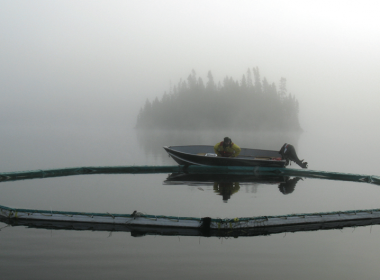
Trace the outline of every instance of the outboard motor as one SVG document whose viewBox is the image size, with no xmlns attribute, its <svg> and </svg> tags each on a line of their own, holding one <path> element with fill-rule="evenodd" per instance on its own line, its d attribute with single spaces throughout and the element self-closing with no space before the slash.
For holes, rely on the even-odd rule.
<svg viewBox="0 0 380 280">
<path fill-rule="evenodd" d="M 297 155 L 297 154 L 293 145 L 285 143 L 282 147 L 279 152 L 281 154 L 282 158 L 286 160 L 288 165 L 289 160 L 293 161 L 301 167 L 303 168 L 307 168 L 308 167 L 308 163 L 303 160 L 300 160 Z"/>
</svg>

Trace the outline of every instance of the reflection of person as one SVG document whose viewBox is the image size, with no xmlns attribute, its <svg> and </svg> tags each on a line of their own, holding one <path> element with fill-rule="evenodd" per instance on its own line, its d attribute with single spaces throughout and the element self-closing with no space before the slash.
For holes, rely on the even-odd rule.
<svg viewBox="0 0 380 280">
<path fill-rule="evenodd" d="M 223 196 L 223 200 L 226 204 L 229 198 L 230 199 L 232 194 L 233 194 L 239 191 L 240 187 L 239 183 L 237 182 L 214 182 L 214 184 L 213 188 L 215 192 Z"/>
<path fill-rule="evenodd" d="M 230 138 L 229 137 L 225 137 L 223 142 L 218 143 L 214 146 L 214 150 L 217 155 L 223 157 L 235 157 L 239 155 L 241 151 L 241 148 L 232 142 Z"/>
<path fill-rule="evenodd" d="M 291 179 L 290 179 L 287 177 L 285 182 L 280 184 L 278 187 L 281 193 L 285 194 L 283 195 L 289 194 L 293 192 L 298 181 L 303 179 L 299 177 L 295 177 Z"/>
</svg>

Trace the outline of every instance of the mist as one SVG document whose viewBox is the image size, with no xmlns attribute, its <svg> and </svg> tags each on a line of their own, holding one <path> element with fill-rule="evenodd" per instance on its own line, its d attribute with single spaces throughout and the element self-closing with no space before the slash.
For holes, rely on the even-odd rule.
<svg viewBox="0 0 380 280">
<path fill-rule="evenodd" d="M 242 278 L 251 275 L 271 279 L 335 279 L 379 279 L 377 244 L 380 230 L 375 210 L 372 219 L 362 224 L 350 220 L 334 225 L 324 213 L 379 208 L 380 187 L 375 184 L 380 174 L 378 167 L 380 83 L 380 1 L 306 0 L 191 0 L 35 0 L 31 1 L 1 0 L 0 5 L 0 155 L 1 206 L 12 208 L 19 219 L 0 219 L 1 244 L 0 267 L 4 279 L 58 279 L 62 278 L 101 279 L 128 278 L 202 279 L 213 275 L 225 278 Z M 308 170 L 362 174 L 360 183 L 314 178 L 289 178 L 276 170 L 271 176 L 243 178 L 224 188 L 231 194 L 226 204 L 221 193 L 221 180 L 228 176 L 213 176 L 205 182 L 193 180 L 183 184 L 167 184 L 171 174 L 92 174 L 46 178 L 44 170 L 82 167 L 90 173 L 91 167 L 112 166 L 173 166 L 178 164 L 162 147 L 176 145 L 216 145 L 227 136 L 241 148 L 280 150 L 284 143 L 291 143 L 296 149 L 298 157 L 308 163 Z M 211 237 L 206 226 L 198 235 L 182 236 L 175 228 L 148 230 L 144 228 L 128 232 L 129 223 L 97 232 L 98 224 L 69 223 L 71 213 L 62 225 L 45 221 L 18 223 L 24 220 L 18 209 L 44 210 L 47 217 L 54 211 L 101 213 L 131 214 L 135 211 L 150 215 L 166 215 L 171 222 L 180 217 L 208 217 L 234 220 L 226 236 Z M 145 129 L 136 129 L 140 108 L 173 92 L 174 87 L 193 73 L 207 84 L 209 71 L 216 85 L 227 77 L 238 82 L 217 96 L 222 102 L 212 102 L 221 91 L 210 92 L 208 101 L 185 96 L 176 110 L 180 114 L 150 114 Z M 287 226 L 282 234 L 267 233 L 263 236 L 240 236 L 235 230 L 246 221 L 240 217 L 276 216 L 300 213 L 321 213 L 327 220 L 318 227 L 305 215 L 304 232 L 290 233 Z M 280 81 L 286 79 L 287 94 L 292 97 L 293 126 L 284 127 L 287 122 L 283 97 L 276 107 L 243 97 L 257 90 L 242 91 L 242 77 L 248 70 L 259 69 L 261 77 L 280 90 Z M 42 177 L 31 180 L 8 181 L 6 173 L 40 169 Z M 263 111 L 269 116 L 272 131 L 260 131 L 265 118 Z M 256 221 L 258 233 L 267 222 Z M 294 182 L 291 189 L 284 190 L 284 182 Z M 184 131 L 183 119 L 187 120 L 188 130 Z M 288 168 L 299 169 L 293 162 Z M 172 108 L 165 107 L 165 112 L 173 112 Z M 192 123 L 202 123 L 202 129 Z"/>
<path fill-rule="evenodd" d="M 380 82 L 378 78 L 380 67 L 379 49 L 380 45 L 378 8 L 380 4 L 374 1 L 201 1 L 2 1 L 0 12 L 0 31 L 2 35 L 0 58 L 0 118 L 2 126 L 24 125 L 29 126 L 75 126 L 113 125 L 134 127 L 139 110 L 147 99 L 159 98 L 181 79 L 185 79 L 193 69 L 203 80 L 211 70 L 217 83 L 227 76 L 237 79 L 250 68 L 259 67 L 262 76 L 277 84 L 282 77 L 286 78 L 288 91 L 299 100 L 299 122 L 304 131 L 347 129 L 355 131 L 366 130 L 379 126 L 379 115 L 378 111 Z"/>
</svg>

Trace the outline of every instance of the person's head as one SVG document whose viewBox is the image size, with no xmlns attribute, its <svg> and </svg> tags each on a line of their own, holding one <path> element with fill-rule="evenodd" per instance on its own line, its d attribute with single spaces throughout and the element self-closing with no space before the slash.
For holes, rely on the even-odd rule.
<svg viewBox="0 0 380 280">
<path fill-rule="evenodd" d="M 230 146 L 232 142 L 230 138 L 229 137 L 225 137 L 223 142 L 223 146 L 225 147 Z"/>
</svg>

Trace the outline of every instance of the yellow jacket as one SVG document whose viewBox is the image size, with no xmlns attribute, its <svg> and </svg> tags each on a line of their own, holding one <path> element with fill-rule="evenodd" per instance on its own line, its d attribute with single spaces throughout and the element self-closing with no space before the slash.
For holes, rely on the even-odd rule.
<svg viewBox="0 0 380 280">
<path fill-rule="evenodd" d="M 219 156 L 226 157 L 235 157 L 239 155 L 241 151 L 241 148 L 235 144 L 233 143 L 231 143 L 231 145 L 226 147 L 225 149 L 223 146 L 223 141 L 219 143 L 218 143 L 214 146 L 214 150 L 217 155 Z"/>
</svg>

